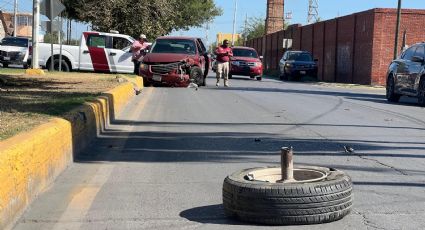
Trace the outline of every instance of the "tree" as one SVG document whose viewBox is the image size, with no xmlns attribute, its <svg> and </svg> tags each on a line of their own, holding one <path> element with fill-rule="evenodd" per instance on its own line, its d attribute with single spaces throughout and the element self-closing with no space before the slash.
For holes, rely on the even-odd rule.
<svg viewBox="0 0 425 230">
<path fill-rule="evenodd" d="M 142 33 L 146 34 L 151 39 L 155 38 L 158 36 L 167 34 L 175 30 L 187 30 L 191 27 L 198 27 L 217 16 L 222 15 L 222 10 L 215 5 L 214 0 L 150 0 L 148 4 L 146 0 L 64 0 L 64 5 L 67 7 L 68 17 L 80 21 L 92 24 L 95 30 L 105 31 L 116 30 L 122 33 L 131 35 L 135 37 Z"/>
<path fill-rule="evenodd" d="M 265 33 L 265 19 L 260 17 L 252 17 L 248 19 L 248 21 L 246 27 L 242 28 L 242 32 L 241 33 L 243 38 L 247 40 L 254 39 L 252 38 L 262 37 Z"/>
</svg>

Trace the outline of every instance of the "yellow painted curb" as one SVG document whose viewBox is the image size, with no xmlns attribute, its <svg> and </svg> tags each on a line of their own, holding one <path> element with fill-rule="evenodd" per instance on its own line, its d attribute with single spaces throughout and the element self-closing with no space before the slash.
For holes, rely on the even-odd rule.
<svg viewBox="0 0 425 230">
<path fill-rule="evenodd" d="M 105 93 L 95 100 L 88 102 L 67 114 L 66 119 L 56 118 L 31 130 L 0 142 L 0 229 L 9 229 L 34 199 L 47 188 L 64 169 L 73 161 L 73 157 L 86 147 L 115 116 L 120 113 L 128 102 L 135 94 L 135 88 L 139 90 L 143 88 L 143 78 L 137 78 Z"/>
<path fill-rule="evenodd" d="M 44 70 L 40 69 L 27 69 L 26 72 L 27 75 L 45 75 L 45 74 Z"/>
</svg>

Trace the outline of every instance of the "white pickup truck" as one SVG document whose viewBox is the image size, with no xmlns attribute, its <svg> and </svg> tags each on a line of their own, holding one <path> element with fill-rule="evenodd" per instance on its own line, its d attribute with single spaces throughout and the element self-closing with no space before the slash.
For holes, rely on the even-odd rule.
<svg viewBox="0 0 425 230">
<path fill-rule="evenodd" d="M 132 54 L 130 49 L 134 40 L 131 36 L 115 33 L 89 32 L 83 32 L 79 46 L 63 45 L 62 48 L 62 64 L 61 62 L 62 71 L 89 71 L 111 73 L 134 73 L 134 65 L 132 61 Z M 39 43 L 39 64 L 41 67 L 50 69 L 51 65 L 51 44 L 43 43 Z M 59 70 L 59 66 L 60 46 L 55 43 L 53 47 L 54 67 L 55 70 Z"/>
</svg>

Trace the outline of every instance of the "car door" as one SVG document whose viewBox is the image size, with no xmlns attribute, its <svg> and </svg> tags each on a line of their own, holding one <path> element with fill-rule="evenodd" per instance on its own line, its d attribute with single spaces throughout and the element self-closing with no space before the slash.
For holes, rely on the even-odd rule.
<svg viewBox="0 0 425 230">
<path fill-rule="evenodd" d="M 425 57 L 425 46 L 423 45 L 418 45 L 418 46 L 413 57 L 420 58 L 421 60 L 422 61 L 412 60 L 411 66 L 410 64 L 409 69 L 409 77 L 408 82 L 409 92 L 412 92 L 413 94 L 417 94 L 417 90 L 416 85 L 419 84 L 421 70 L 422 70 L 424 63 L 423 61 Z"/>
<path fill-rule="evenodd" d="M 206 60 L 205 56 L 204 56 L 206 52 L 203 49 L 198 40 L 197 39 L 196 43 L 198 55 L 200 65 L 201 65 L 202 72 L 205 73 L 206 71 Z"/>
<path fill-rule="evenodd" d="M 404 52 L 402 56 L 401 55 L 401 60 L 398 61 L 398 64 L 396 76 L 396 82 L 395 87 L 396 91 L 405 93 L 409 94 L 412 93 L 409 87 L 409 83 L 410 73 L 409 69 L 413 62 L 412 61 L 412 57 L 414 56 L 417 46 L 412 46 Z"/>
<path fill-rule="evenodd" d="M 109 66 L 106 54 L 106 49 L 108 45 L 107 36 L 95 33 L 91 33 L 87 35 L 86 42 L 86 46 L 82 46 L 80 50 L 80 70 L 87 70 L 99 72 L 109 72 Z"/>
<path fill-rule="evenodd" d="M 133 42 L 124 37 L 116 36 L 110 36 L 112 47 L 107 49 L 107 53 L 109 65 L 112 72 L 127 73 L 134 73 L 134 65 L 132 61 L 132 53 L 130 50 L 132 43 Z"/>
</svg>

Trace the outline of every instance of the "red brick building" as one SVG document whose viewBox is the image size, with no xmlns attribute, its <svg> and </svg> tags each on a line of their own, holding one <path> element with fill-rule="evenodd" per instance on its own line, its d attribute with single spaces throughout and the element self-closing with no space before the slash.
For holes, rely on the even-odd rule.
<svg viewBox="0 0 425 230">
<path fill-rule="evenodd" d="M 375 85 L 385 85 L 387 68 L 393 57 L 396 19 L 396 10 L 378 8 L 305 26 L 293 25 L 284 31 L 280 31 L 247 42 L 247 46 L 255 48 L 261 54 L 265 48 L 264 60 L 266 68 L 274 70 L 278 69 L 278 63 L 283 54 L 286 40 L 292 41 L 292 50 L 306 50 L 312 52 L 315 58 L 319 59 L 319 70 L 318 77 L 321 81 Z M 403 33 L 406 30 L 407 46 L 415 43 L 425 41 L 425 10 L 403 9 L 402 14 L 401 31 L 399 39 L 401 44 Z M 262 48 L 264 38 L 266 46 Z"/>
</svg>

